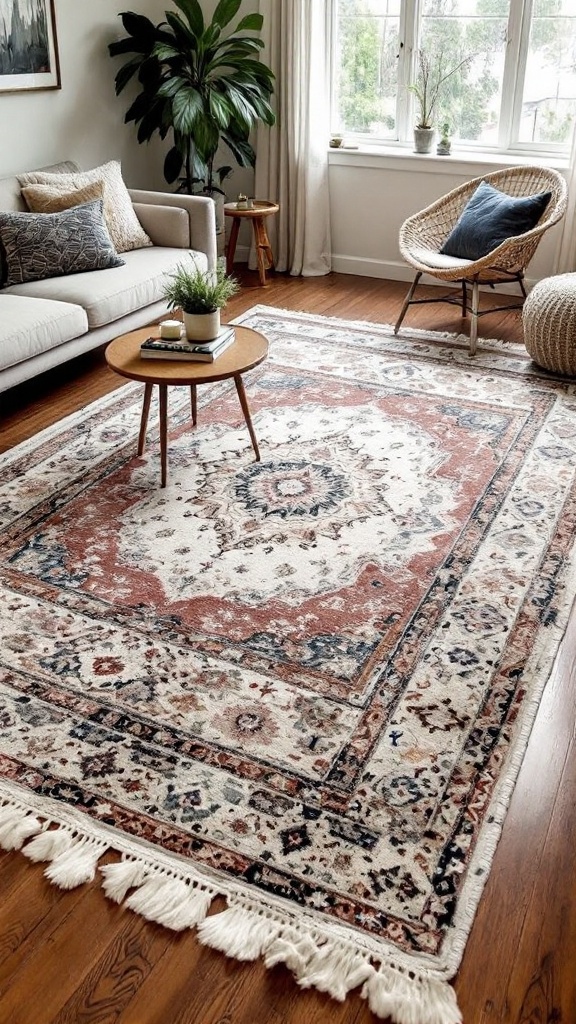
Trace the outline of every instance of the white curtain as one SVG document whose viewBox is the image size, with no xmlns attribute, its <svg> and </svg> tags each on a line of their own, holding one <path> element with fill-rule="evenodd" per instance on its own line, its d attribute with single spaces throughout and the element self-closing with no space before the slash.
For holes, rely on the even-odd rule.
<svg viewBox="0 0 576 1024">
<path fill-rule="evenodd" d="M 568 204 L 566 213 L 562 223 L 562 233 L 556 261 L 555 272 L 559 274 L 576 271 L 576 121 L 573 128 L 573 135 L 569 169 L 567 173 L 568 193 Z"/>
<path fill-rule="evenodd" d="M 276 76 L 274 102 L 277 120 L 274 128 L 258 125 L 256 141 L 255 197 L 277 201 L 280 205 L 279 215 L 266 220 L 277 269 L 294 275 L 319 276 L 331 271 L 331 249 L 327 149 L 330 132 L 330 22 L 331 0 L 260 0 L 260 10 L 264 17 L 263 38 L 265 45 L 263 58 Z"/>
</svg>

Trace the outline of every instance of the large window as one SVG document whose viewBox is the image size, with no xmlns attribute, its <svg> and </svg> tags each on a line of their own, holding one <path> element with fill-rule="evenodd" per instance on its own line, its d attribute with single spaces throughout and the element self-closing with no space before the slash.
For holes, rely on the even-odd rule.
<svg viewBox="0 0 576 1024">
<path fill-rule="evenodd" d="M 453 139 L 473 148 L 538 152 L 566 152 L 570 144 L 576 111 L 576 0 L 333 0 L 336 12 L 333 113 L 333 127 L 365 141 L 410 141 L 416 118 L 416 98 L 411 86 L 418 81 L 419 58 L 424 55 L 433 76 L 439 67 L 442 75 L 451 72 L 440 90 L 434 114 L 435 125 L 449 124 Z"/>
</svg>

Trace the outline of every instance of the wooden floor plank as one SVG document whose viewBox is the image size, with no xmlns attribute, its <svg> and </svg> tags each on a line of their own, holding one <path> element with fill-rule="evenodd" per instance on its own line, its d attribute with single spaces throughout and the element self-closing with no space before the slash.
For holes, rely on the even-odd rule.
<svg viewBox="0 0 576 1024">
<path fill-rule="evenodd" d="M 164 928 L 150 924 L 135 915 L 127 914 L 123 925 L 110 943 L 54 1018 L 53 1024 L 112 1024 L 119 1019 L 124 1008 L 130 1004 L 134 995 L 141 987 L 173 941 L 172 937 Z M 156 981 L 156 992 L 163 984 L 161 974 Z M 152 1004 L 150 998 L 144 1011 L 149 1015 Z"/>
<path fill-rule="evenodd" d="M 20 854 L 0 855 L 0 979 L 4 977 L 4 995 L 0 997 L 0 1024 L 247 1024 L 369 1024 L 375 1018 L 356 993 L 342 1005 L 317 992 L 301 991 L 284 968 L 266 971 L 261 964 L 239 964 L 198 945 L 195 934 L 173 935 L 106 901 L 96 882 L 75 893 L 60 893 L 43 881 L 41 867 L 29 864 Z M 576 1020 L 576 861 L 576 748 L 574 732 L 576 683 L 576 612 L 571 619 L 554 672 L 541 702 L 487 884 L 455 983 L 466 1024 L 575 1024 Z M 257 287 L 257 275 L 236 269 L 245 284 L 226 309 L 229 319 L 258 304 L 389 324 L 395 322 L 408 285 L 342 275 L 305 279 L 271 273 L 266 289 Z M 7 449 L 121 384 L 106 366 L 101 349 L 0 396 L 0 450 Z M 467 330 L 455 307 L 438 304 L 410 309 L 404 326 L 450 332 Z M 480 318 L 479 339 L 498 337 L 513 343 L 523 340 L 519 311 L 504 311 Z"/>
<path fill-rule="evenodd" d="M 12 855 L 0 867 L 1 893 L 0 966 L 0 995 L 4 990 L 20 961 L 38 942 L 45 931 L 50 929 L 50 920 L 44 924 L 46 918 L 54 910 L 57 921 L 61 919 L 64 907 L 56 907 L 64 898 L 63 892 L 48 882 L 43 876 L 43 865 L 32 866 L 30 871 L 23 871 L 22 855 Z M 69 905 L 78 898 L 78 894 L 73 894 L 68 901 Z M 34 933 L 34 940 L 25 944 Z"/>
<path fill-rule="evenodd" d="M 127 913 L 110 901 L 102 898 L 102 893 L 97 886 L 85 886 L 81 890 L 65 894 L 75 901 L 66 916 L 59 916 L 56 907 L 45 917 L 42 939 L 33 932 L 24 943 L 25 951 L 0 998 L 0 1021 L 12 1024 L 38 1024 L 42 1021 L 52 1024 L 62 1006 L 77 988 L 94 961 L 115 934 L 121 917 Z"/>
</svg>

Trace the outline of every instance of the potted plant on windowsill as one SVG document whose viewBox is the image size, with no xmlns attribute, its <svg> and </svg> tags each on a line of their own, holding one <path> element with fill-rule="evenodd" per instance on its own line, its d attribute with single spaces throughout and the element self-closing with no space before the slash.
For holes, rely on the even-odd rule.
<svg viewBox="0 0 576 1024">
<path fill-rule="evenodd" d="M 467 56 L 454 67 L 446 69 L 443 54 L 439 54 L 433 59 L 422 48 L 418 52 L 418 72 L 416 82 L 409 86 L 417 101 L 417 118 L 414 130 L 414 148 L 416 153 L 431 153 L 435 133 L 434 116 L 438 100 L 443 87 L 447 80 L 463 69 L 472 60 L 471 56 Z"/>
<path fill-rule="evenodd" d="M 210 341 L 218 336 L 221 324 L 221 310 L 227 302 L 239 289 L 236 279 L 226 274 L 220 263 L 214 271 L 200 270 L 192 257 L 192 265 L 179 264 L 169 278 L 163 293 L 170 309 L 182 310 L 187 341 Z"/>
</svg>

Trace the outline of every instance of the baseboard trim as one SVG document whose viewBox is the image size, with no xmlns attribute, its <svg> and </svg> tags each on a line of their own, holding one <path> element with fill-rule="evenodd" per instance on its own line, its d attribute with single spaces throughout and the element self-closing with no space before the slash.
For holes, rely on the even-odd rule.
<svg viewBox="0 0 576 1024">
<path fill-rule="evenodd" d="M 377 260 L 354 256 L 347 256 L 343 254 L 332 254 L 332 268 L 334 272 L 388 280 L 412 282 L 415 271 L 402 262 Z M 519 295 L 519 289 L 516 284 L 503 284 L 497 286 L 493 289 L 488 286 L 480 290 L 491 292 L 497 291 L 508 294 Z M 450 286 L 428 275 L 423 275 L 421 283 L 445 288 Z M 525 285 L 528 292 L 535 285 L 536 279 L 525 278 Z"/>
<path fill-rule="evenodd" d="M 340 254 L 332 254 L 332 270 L 337 273 L 387 280 L 400 281 L 411 283 L 414 277 L 414 270 L 405 264 L 395 261 L 376 260 L 367 258 Z M 517 285 L 502 284 L 493 289 L 488 286 L 480 288 L 483 291 L 519 295 L 519 289 Z M 238 246 L 235 255 L 235 262 L 247 263 L 250 251 L 248 246 Z M 423 275 L 422 284 L 436 286 L 445 288 L 449 286 L 428 275 Z M 536 283 L 537 279 L 525 278 L 525 285 L 528 292 Z"/>
</svg>

